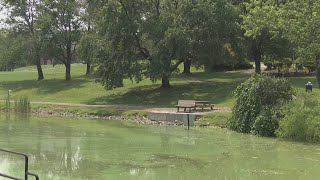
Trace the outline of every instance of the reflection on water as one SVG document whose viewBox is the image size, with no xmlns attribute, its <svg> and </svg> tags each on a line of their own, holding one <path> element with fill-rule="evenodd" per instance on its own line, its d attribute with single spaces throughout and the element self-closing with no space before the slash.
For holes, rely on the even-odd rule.
<svg viewBox="0 0 320 180">
<path fill-rule="evenodd" d="M 11 167 L 11 163 L 6 157 L 2 156 L 0 156 L 0 167 L 1 173 L 7 174 L 11 174 L 10 171 Z"/>
<path fill-rule="evenodd" d="M 261 138 L 237 134 L 223 129 L 193 129 L 189 132 L 183 127 L 167 127 L 138 125 L 124 122 L 75 119 L 32 117 L 27 118 L 11 116 L 7 118 L 4 116 L 0 118 L 0 147 L 29 154 L 31 166 L 29 170 L 40 175 L 42 179 L 66 180 L 71 179 L 81 180 L 92 179 L 180 179 L 313 179 L 320 175 L 320 146 L 316 145 L 284 142 L 273 139 Z M 22 161 L 4 154 L 0 154 L 0 171 L 21 176 Z"/>
</svg>

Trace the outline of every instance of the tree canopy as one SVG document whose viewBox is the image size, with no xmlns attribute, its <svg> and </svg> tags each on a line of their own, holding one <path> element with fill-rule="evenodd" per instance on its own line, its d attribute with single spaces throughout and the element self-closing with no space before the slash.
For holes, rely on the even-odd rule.
<svg viewBox="0 0 320 180">
<path fill-rule="evenodd" d="M 1 67 L 10 64 L 19 64 L 23 65 L 32 64 L 37 66 L 39 80 L 44 78 L 41 66 L 41 60 L 50 59 L 58 60 L 66 66 L 66 80 L 71 80 L 71 62 L 81 62 L 87 64 L 87 74 L 91 74 L 92 65 L 97 68 L 102 84 L 108 89 L 122 87 L 125 78 L 135 82 L 148 78 L 154 81 L 161 80 L 163 87 L 170 87 L 170 79 L 173 73 L 178 73 L 180 64 L 184 63 L 184 73 L 190 73 L 190 65 L 212 71 L 221 69 L 225 70 L 242 64 L 249 67 L 248 61 L 254 61 L 256 66 L 256 74 L 261 72 L 260 66 L 261 62 L 268 64 L 290 65 L 294 63 L 298 66 L 306 67 L 310 70 L 315 69 L 320 69 L 319 38 L 320 6 L 318 1 L 302 0 L 293 1 L 277 0 L 138 0 L 75 0 L 67 1 L 27 0 L 17 1 L 5 0 L 1 2 L 9 15 L 6 20 L 1 36 L 1 40 L 8 43 L 1 44 Z M 19 45 L 12 45 L 19 41 Z M 320 73 L 316 76 L 320 79 Z"/>
<path fill-rule="evenodd" d="M 100 14 L 100 19 L 97 23 L 97 31 L 105 43 L 102 54 L 99 59 L 101 64 L 99 69 L 103 78 L 103 83 L 107 89 L 123 86 L 123 79 L 128 78 L 137 82 L 144 78 L 149 78 L 154 81 L 160 79 L 162 80 L 162 87 L 170 87 L 169 79 L 173 72 L 177 71 L 177 67 L 187 59 L 191 59 L 200 64 L 209 64 L 209 62 L 221 60 L 226 51 L 225 45 L 231 41 L 234 31 L 237 27 L 236 14 L 236 9 L 228 2 L 223 0 L 197 1 L 186 0 L 182 1 L 159 0 L 153 1 L 140 1 L 110 0 L 105 4 Z"/>
</svg>

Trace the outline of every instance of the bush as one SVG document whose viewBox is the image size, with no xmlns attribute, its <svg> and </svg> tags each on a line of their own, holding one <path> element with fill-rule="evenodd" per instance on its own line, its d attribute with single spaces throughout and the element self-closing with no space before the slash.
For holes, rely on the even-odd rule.
<svg viewBox="0 0 320 180">
<path fill-rule="evenodd" d="M 253 67 L 253 66 L 248 60 L 244 59 L 242 60 L 233 60 L 221 62 L 222 63 L 218 64 L 208 65 L 210 66 L 205 68 L 207 68 L 206 71 L 216 72 L 225 71 L 241 70 L 252 69 Z"/>
<path fill-rule="evenodd" d="M 253 133 L 262 136 L 264 136 L 273 137 L 277 135 L 275 133 L 278 128 L 279 124 L 280 123 L 278 123 L 282 116 L 282 115 L 279 110 L 270 108 L 265 108 L 267 109 L 262 110 L 256 118 L 253 125 L 252 130 Z"/>
<path fill-rule="evenodd" d="M 280 121 L 279 128 L 277 131 L 277 136 L 283 138 L 299 141 L 310 142 L 320 142 L 320 103 L 318 99 L 311 94 L 303 94 L 300 98 L 293 102 L 287 105 L 284 110 L 285 117 Z"/>
<path fill-rule="evenodd" d="M 229 122 L 229 128 L 236 131 L 243 133 L 254 133 L 258 135 L 265 136 L 275 136 L 275 131 L 278 127 L 278 120 L 282 117 L 280 109 L 286 103 L 292 99 L 293 89 L 287 80 L 282 78 L 275 78 L 263 75 L 255 75 L 239 86 L 238 85 L 237 89 L 233 92 L 237 99 L 236 104 L 233 110 L 232 116 Z"/>
</svg>

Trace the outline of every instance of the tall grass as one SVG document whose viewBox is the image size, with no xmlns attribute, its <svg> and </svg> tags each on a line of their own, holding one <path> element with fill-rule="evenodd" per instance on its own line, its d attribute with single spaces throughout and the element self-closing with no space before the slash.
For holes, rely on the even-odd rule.
<svg viewBox="0 0 320 180">
<path fill-rule="evenodd" d="M 11 105 L 10 96 L 8 95 L 5 100 L 5 111 L 8 112 L 11 110 Z"/>
<path fill-rule="evenodd" d="M 29 113 L 31 109 L 31 106 L 30 101 L 28 97 L 24 96 L 25 97 L 21 97 L 14 101 L 14 108 L 15 112 L 20 113 Z"/>
<path fill-rule="evenodd" d="M 10 96 L 7 96 L 5 100 L 4 101 L 5 106 L 4 107 L 3 111 L 8 112 L 9 112 L 13 111 L 17 113 L 29 113 L 31 109 L 31 105 L 30 100 L 28 97 L 24 96 L 14 100 L 13 103 L 14 106 L 11 105 L 12 102 Z"/>
</svg>

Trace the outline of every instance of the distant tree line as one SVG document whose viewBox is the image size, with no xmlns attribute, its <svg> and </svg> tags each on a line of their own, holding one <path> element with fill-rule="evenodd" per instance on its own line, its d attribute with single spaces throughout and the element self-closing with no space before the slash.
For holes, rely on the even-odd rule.
<svg viewBox="0 0 320 180">
<path fill-rule="evenodd" d="M 97 67 L 97 74 L 101 77 L 101 81 L 105 88 L 110 89 L 123 86 L 123 79 L 129 79 L 135 82 L 148 78 L 153 81 L 162 80 L 162 87 L 169 87 L 172 74 L 178 71 L 178 67 L 183 64 L 184 68 L 183 73 L 189 74 L 191 66 L 198 68 L 203 67 L 207 71 L 231 70 L 241 68 L 250 68 L 250 61 L 255 62 L 255 73 L 260 73 L 261 62 L 265 62 L 269 69 L 286 67 L 295 64 L 297 68 L 307 67 L 310 71 L 317 70 L 317 77 L 320 82 L 320 32 L 320 1 L 298 0 L 293 1 L 285 0 L 62 0 L 58 1 L 38 0 L 3 0 L 1 3 L 8 15 L 5 22 L 6 26 L 0 31 L 0 69 L 9 70 L 15 66 L 36 65 L 38 72 L 38 80 L 43 80 L 45 76 L 41 66 L 41 59 L 53 59 L 65 65 L 66 71 L 66 80 L 71 80 L 71 62 L 77 57 L 82 62 L 87 64 L 86 74 L 90 74 L 93 66 Z"/>
</svg>

